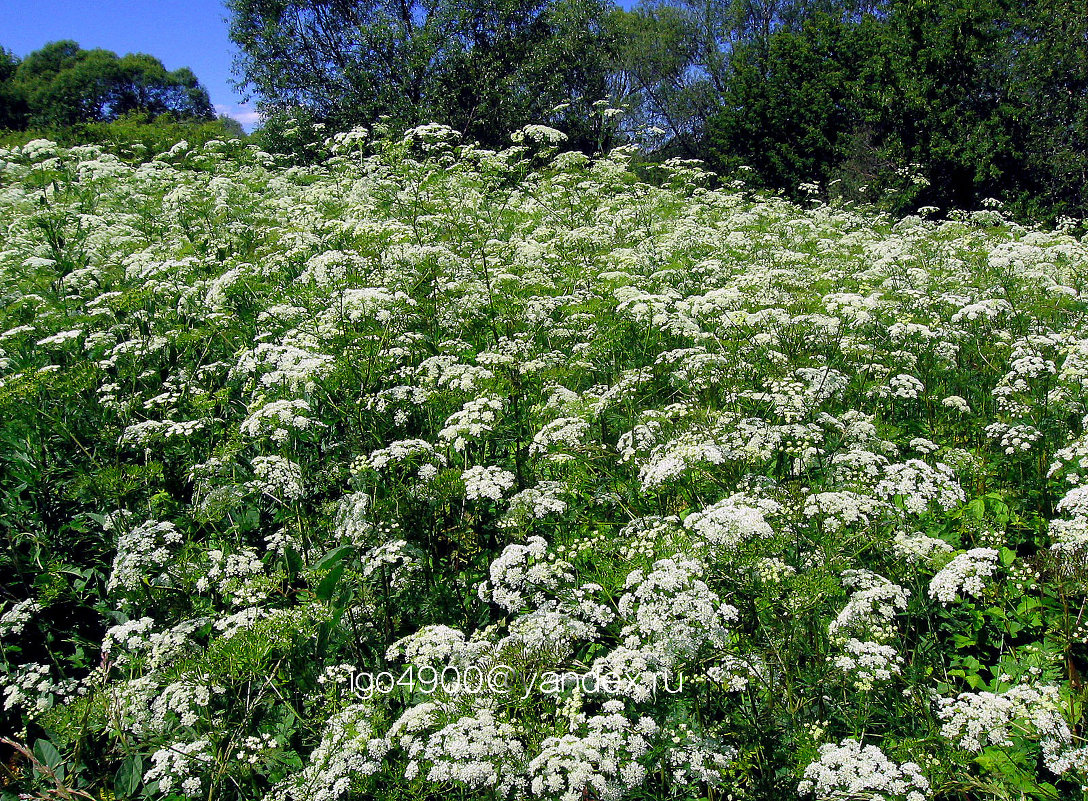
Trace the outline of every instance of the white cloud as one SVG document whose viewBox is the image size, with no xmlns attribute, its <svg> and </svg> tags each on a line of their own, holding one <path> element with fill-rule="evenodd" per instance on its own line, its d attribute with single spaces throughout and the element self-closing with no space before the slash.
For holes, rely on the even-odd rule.
<svg viewBox="0 0 1088 801">
<path fill-rule="evenodd" d="M 214 108 L 217 114 L 225 115 L 238 121 L 248 132 L 261 122 L 261 117 L 252 104 L 246 103 L 244 104 L 215 104 Z"/>
</svg>

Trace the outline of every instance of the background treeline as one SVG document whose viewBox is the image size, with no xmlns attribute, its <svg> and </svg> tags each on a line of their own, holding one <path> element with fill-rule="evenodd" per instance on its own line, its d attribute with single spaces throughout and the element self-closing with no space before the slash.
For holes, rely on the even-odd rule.
<svg viewBox="0 0 1088 801">
<path fill-rule="evenodd" d="M 732 44 L 721 80 L 715 80 L 705 115 L 697 122 L 708 158 L 720 168 L 747 163 L 768 186 L 795 187 L 804 181 L 841 182 L 840 192 L 905 207 L 976 208 L 988 198 L 1000 198 L 1028 216 L 1088 214 L 1088 3 L 1079 0 L 899 0 L 859 7 L 800 3 L 794 13 L 770 14 L 757 33 Z M 769 5 L 787 11 L 789 4 L 766 0 Z"/>
<path fill-rule="evenodd" d="M 628 10 L 597 0 L 228 0 L 241 75 L 275 130 L 279 118 L 300 116 L 333 129 L 383 122 L 396 129 L 431 121 L 443 122 L 486 144 L 505 144 L 510 130 L 541 121 L 564 130 L 586 151 L 635 137 L 651 154 L 702 158 L 724 175 L 748 166 L 747 182 L 799 194 L 815 182 L 831 195 L 873 201 L 898 212 L 925 206 L 976 208 L 989 198 L 1000 199 L 1027 216 L 1088 215 L 1088 4 L 1083 0 L 665 0 Z M 594 100 L 630 108 L 622 120 L 595 112 Z"/>
<path fill-rule="evenodd" d="M 75 41 L 52 42 L 22 59 L 0 47 L 0 143 L 11 144 L 46 135 L 64 145 L 84 143 L 139 145 L 149 152 L 159 151 L 184 138 L 200 140 L 229 134 L 242 135 L 242 127 L 232 120 L 216 117 L 207 91 L 188 67 L 168 71 L 156 57 L 139 53 L 121 56 L 104 49 L 84 50 Z"/>
</svg>

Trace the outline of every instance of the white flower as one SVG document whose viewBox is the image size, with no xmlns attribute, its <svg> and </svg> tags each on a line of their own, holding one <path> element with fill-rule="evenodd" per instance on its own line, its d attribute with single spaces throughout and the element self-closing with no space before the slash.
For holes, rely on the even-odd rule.
<svg viewBox="0 0 1088 801">
<path fill-rule="evenodd" d="M 970 413 L 971 409 L 967 401 L 962 397 L 953 395 L 944 398 L 941 402 L 943 406 L 957 411 L 963 413 Z"/>
<path fill-rule="evenodd" d="M 530 124 L 518 130 L 511 134 L 511 140 L 516 143 L 521 143 L 527 141 L 541 144 L 558 145 L 568 140 L 567 135 L 556 129 L 538 124 Z"/>
<path fill-rule="evenodd" d="M 741 545 L 754 540 L 766 539 L 774 536 L 774 531 L 766 521 L 763 511 L 739 498 L 727 498 L 688 516 L 684 521 L 684 526 L 713 545 L 720 546 L 725 550 L 733 550 Z"/>
<path fill-rule="evenodd" d="M 1041 742 L 1044 762 L 1052 773 L 1059 775 L 1071 770 L 1084 771 L 1088 766 L 1088 749 L 1072 730 L 1063 713 L 1065 706 L 1059 687 L 1051 685 L 1018 684 L 999 694 L 987 691 L 961 694 L 955 698 L 939 698 L 937 713 L 942 722 L 941 734 L 967 751 L 978 752 L 991 745 L 1003 748 L 1013 747 L 1013 737 L 1026 737 Z"/>
<path fill-rule="evenodd" d="M 581 801 L 586 788 L 607 801 L 615 801 L 632 789 L 642 784 L 647 774 L 646 768 L 638 760 L 650 750 L 650 737 L 657 733 L 659 726 L 646 717 L 634 723 L 619 713 L 624 705 L 615 701 L 603 704 L 604 714 L 592 717 L 585 721 L 583 732 L 547 737 L 541 744 L 539 754 L 529 763 L 530 791 L 535 796 L 563 801 Z"/>
<path fill-rule="evenodd" d="M 427 766 L 426 776 L 429 781 L 440 782 L 456 781 L 472 789 L 493 788 L 501 798 L 512 795 L 523 795 L 527 781 L 524 776 L 525 750 L 517 728 L 510 723 L 499 719 L 489 710 L 481 709 L 473 715 L 463 716 L 430 735 L 421 753 L 413 754 L 414 761 Z"/>
<path fill-rule="evenodd" d="M 181 534 L 171 522 L 147 521 L 119 536 L 112 571 L 107 584 L 107 591 L 112 592 L 118 589 L 134 591 L 146 581 L 154 580 L 158 574 L 174 557 L 182 539 Z"/>
<path fill-rule="evenodd" d="M 930 597 L 945 605 L 952 603 L 961 595 L 965 597 L 980 597 L 985 588 L 984 579 L 990 577 L 997 568 L 998 551 L 991 548 L 975 548 L 957 556 L 934 576 L 930 583 L 928 592 Z"/>
<path fill-rule="evenodd" d="M 265 403 L 249 414 L 240 427 L 242 433 L 251 437 L 266 435 L 275 443 L 282 444 L 286 442 L 291 432 L 296 432 L 324 428 L 324 424 L 309 417 L 312 412 L 310 404 L 303 400 L 279 400 Z"/>
<path fill-rule="evenodd" d="M 900 496 L 907 512 L 916 515 L 925 514 L 932 502 L 946 510 L 951 510 L 965 501 L 966 497 L 951 468 L 941 463 L 932 466 L 920 460 L 913 459 L 903 463 L 891 464 L 884 469 L 884 477 L 873 491 L 876 497 Z"/>
<path fill-rule="evenodd" d="M 528 539 L 525 545 L 514 544 L 506 546 L 501 555 L 491 563 L 489 570 L 490 580 L 481 583 L 478 588 L 478 595 L 482 600 L 491 602 L 511 612 L 521 610 L 529 600 L 539 604 L 543 602 L 546 591 L 553 591 L 573 578 L 569 563 L 561 560 L 548 560 L 547 555 L 547 542 L 538 535 Z"/>
<path fill-rule="evenodd" d="M 910 762 L 899 764 L 894 762 L 879 748 L 873 745 L 864 746 L 857 740 L 848 738 L 838 744 L 826 743 L 819 748 L 819 758 L 806 767 L 803 779 L 798 786 L 798 792 L 804 795 L 813 794 L 818 801 L 846 801 L 858 798 L 881 799 L 885 801 L 924 801 L 930 791 L 929 783 L 916 763 Z"/>
<path fill-rule="evenodd" d="M 9 636 L 21 634 L 33 615 L 41 611 L 42 605 L 33 599 L 25 599 L 14 604 L 0 616 L 0 641 Z"/>
<path fill-rule="evenodd" d="M 492 431 L 504 406 L 502 399 L 494 397 L 482 397 L 467 402 L 460 411 L 449 417 L 437 435 L 440 440 L 450 443 L 456 452 L 464 451 L 471 441 L 483 438 L 486 434 Z"/>
<path fill-rule="evenodd" d="M 211 743 L 204 738 L 193 742 L 176 742 L 155 752 L 151 757 L 152 765 L 144 774 L 143 779 L 145 783 L 157 781 L 160 791 L 168 793 L 177 786 L 187 797 L 199 797 L 203 792 L 200 774 L 211 769 L 214 762 Z"/>
<path fill-rule="evenodd" d="M 805 497 L 804 516 L 811 518 L 821 517 L 824 528 L 832 533 L 850 526 L 867 526 L 886 505 L 874 498 L 855 492 L 841 491 L 816 493 Z"/>
<path fill-rule="evenodd" d="M 567 510 L 568 504 L 560 497 L 566 490 L 565 485 L 559 482 L 542 482 L 534 487 L 527 488 L 511 497 L 509 503 L 509 512 L 512 520 L 519 518 L 543 519 L 550 514 L 561 514 Z"/>
<path fill-rule="evenodd" d="M 880 641 L 890 639 L 894 634 L 894 618 L 906 608 L 910 592 L 885 578 L 866 570 L 848 570 L 843 573 L 844 584 L 855 589 L 846 606 L 829 626 L 828 631 L 830 637 L 835 640 L 844 640 L 849 634 L 860 635 Z"/>
<path fill-rule="evenodd" d="M 924 386 L 921 381 L 909 374 L 899 374 L 891 379 L 888 383 L 888 392 L 894 397 L 904 399 L 914 399 L 919 397 L 924 391 Z"/>
<path fill-rule="evenodd" d="M 349 795 L 361 777 L 372 775 L 381 769 L 383 758 L 391 746 L 388 740 L 377 736 L 373 729 L 374 709 L 366 704 L 355 704 L 347 707 L 326 722 L 320 742 L 310 755 L 304 768 L 296 774 L 288 776 L 276 788 L 276 795 L 286 801 L 337 801 Z"/>
<path fill-rule="evenodd" d="M 933 559 L 935 555 L 952 553 L 953 547 L 939 538 L 931 537 L 919 531 L 908 533 L 899 529 L 895 535 L 892 547 L 893 551 L 897 557 L 914 562 L 927 562 Z"/>
<path fill-rule="evenodd" d="M 285 503 L 300 499 L 304 495 L 301 467 L 296 463 L 283 457 L 273 456 L 261 456 L 253 459 L 252 464 L 255 480 L 249 485 L 266 497 Z"/>
<path fill-rule="evenodd" d="M 843 646 L 844 652 L 830 660 L 835 667 L 852 678 L 855 689 L 862 692 L 872 690 L 876 684 L 887 681 L 901 673 L 902 659 L 893 647 L 875 642 L 864 642 L 851 637 Z"/>
<path fill-rule="evenodd" d="M 462 480 L 465 484 L 466 496 L 467 500 L 480 500 L 484 499 L 496 502 L 500 501 L 508 490 L 514 487 L 516 480 L 515 474 L 495 466 L 486 467 L 474 466 L 462 472 Z"/>
<path fill-rule="evenodd" d="M 702 579 L 704 568 L 699 562 L 678 555 L 674 558 L 657 560 L 649 573 L 639 570 L 629 572 L 625 584 L 626 592 L 619 600 L 619 611 L 626 621 L 622 634 L 628 647 L 657 653 L 668 666 L 681 658 L 693 655 L 705 643 L 721 646 L 727 641 L 728 629 L 726 624 L 737 619 L 737 610 L 722 601 Z"/>
</svg>

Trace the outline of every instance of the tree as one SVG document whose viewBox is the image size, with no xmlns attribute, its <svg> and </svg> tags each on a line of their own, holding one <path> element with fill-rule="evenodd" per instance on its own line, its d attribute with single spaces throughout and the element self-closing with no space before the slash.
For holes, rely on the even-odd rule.
<svg viewBox="0 0 1088 801">
<path fill-rule="evenodd" d="M 798 71 L 797 58 L 809 61 L 808 68 L 816 68 L 817 55 L 802 56 L 797 47 L 807 47 L 802 32 L 808 23 L 818 19 L 845 24 L 880 12 L 888 0 L 646 0 L 632 12 L 616 11 L 610 20 L 615 30 L 615 66 L 618 91 L 635 106 L 634 125 L 653 125 L 665 132 L 663 151 L 710 159 L 723 136 L 721 116 L 743 101 L 749 125 L 758 113 L 750 103 L 774 105 L 773 114 L 788 113 L 768 91 L 771 85 L 783 83 L 785 73 L 791 77 L 780 87 L 793 96 L 787 103 L 797 100 L 794 82 L 828 81 Z M 750 133 L 743 133 L 742 140 L 751 143 Z"/>
<path fill-rule="evenodd" d="M 130 54 L 123 57 L 104 49 L 82 50 L 74 40 L 50 43 L 29 55 L 15 66 L 9 84 L 26 105 L 22 124 L 33 127 L 65 126 L 83 123 L 112 121 L 134 112 L 146 113 L 153 117 L 168 113 L 180 119 L 212 120 L 214 115 L 208 94 L 187 67 L 168 72 L 159 60 L 146 54 Z"/>
<path fill-rule="evenodd" d="M 930 185 L 919 201 L 944 207 L 971 208 L 986 197 L 998 197 L 1015 181 L 1022 162 L 1023 127 L 1029 111 L 1017 96 L 1015 71 L 1019 0 L 898 0 L 890 18 L 900 63 L 895 77 L 895 102 L 889 105 L 889 125 L 899 137 L 906 160 L 922 165 Z"/>
<path fill-rule="evenodd" d="M 19 64 L 19 59 L 10 51 L 0 47 L 0 129 L 13 129 L 21 127 L 26 117 L 26 103 L 25 98 L 19 87 L 14 84 L 14 76 Z"/>
<path fill-rule="evenodd" d="M 898 212 L 929 204 L 944 208 L 976 208 L 988 197 L 1018 202 L 1025 209 L 1045 196 L 1050 208 L 1085 209 L 1084 185 L 1088 172 L 1085 126 L 1088 121 L 1088 19 L 1076 9 L 1081 0 L 944 0 L 905 0 L 867 5 L 814 0 L 791 6 L 781 2 L 773 15 L 751 13 L 742 28 L 749 32 L 733 43 L 721 105 L 708 126 L 707 154 L 716 168 L 750 165 L 763 185 L 794 192 L 801 183 L 840 180 L 852 189 L 844 194 L 876 199 Z M 776 0 L 763 0 L 764 11 Z"/>
<path fill-rule="evenodd" d="M 711 121 L 707 143 L 709 158 L 717 168 L 729 171 L 741 165 L 754 169 L 758 181 L 768 186 L 793 190 L 806 181 L 826 184 L 845 160 L 857 155 L 853 150 L 860 136 L 881 131 L 876 115 L 881 103 L 880 87 L 886 74 L 888 36 L 881 23 L 869 14 L 856 21 L 844 21 L 842 15 L 823 13 L 806 20 L 797 31 L 785 29 L 772 33 L 766 41 L 756 40 L 735 46 L 731 60 L 731 75 L 720 110 Z"/>
<path fill-rule="evenodd" d="M 167 72 L 159 60 L 146 54 L 127 54 L 119 60 L 114 71 L 114 78 L 107 97 L 109 115 L 115 117 L 135 112 L 145 112 L 154 116 L 169 113 L 179 118 L 191 117 L 211 118 L 211 107 L 207 93 L 189 68 L 183 67 L 171 72 Z"/>
<path fill-rule="evenodd" d="M 668 143 L 670 149 L 691 157 L 698 154 L 706 117 L 717 105 L 717 99 L 707 80 L 692 69 L 698 60 L 699 48 L 695 31 L 679 8 L 671 6 L 643 6 L 631 11 L 615 9 L 607 20 L 615 43 L 612 60 L 613 76 L 613 92 L 618 102 L 631 108 L 626 124 L 628 133 L 651 146 Z M 661 131 L 656 136 L 649 131 Z"/>
<path fill-rule="evenodd" d="M 253 92 L 266 117 L 301 107 L 316 119 L 338 129 L 372 124 L 384 117 L 389 125 L 402 129 L 424 122 L 446 123 L 489 145 L 504 142 L 512 130 L 523 125 L 558 120 L 551 110 L 566 101 L 584 110 L 607 89 L 607 73 L 600 46 L 605 6 L 602 0 L 226 0 L 231 14 L 231 37 L 241 51 L 236 65 L 243 87 Z M 580 116 L 568 111 L 569 120 Z"/>
<path fill-rule="evenodd" d="M 598 133 L 592 125 L 592 103 L 608 96 L 608 68 L 604 45 L 604 7 L 596 0 L 504 0 L 455 7 L 452 30 L 458 32 L 445 45 L 440 69 L 434 77 L 433 97 L 425 98 L 418 122 L 433 120 L 444 122 L 487 144 L 505 144 L 509 133 L 529 123 L 550 122 L 562 127 L 576 145 L 591 145 Z M 560 112 L 553 111 L 560 104 L 567 105 Z"/>
<path fill-rule="evenodd" d="M 1082 0 L 1035 0 L 1028 4 L 1029 14 L 1021 26 L 1016 67 L 1017 101 L 1032 112 L 1026 116 L 1024 184 L 1021 188 L 1021 199 L 1033 213 L 1052 213 L 1088 217 L 1088 15 Z"/>
</svg>

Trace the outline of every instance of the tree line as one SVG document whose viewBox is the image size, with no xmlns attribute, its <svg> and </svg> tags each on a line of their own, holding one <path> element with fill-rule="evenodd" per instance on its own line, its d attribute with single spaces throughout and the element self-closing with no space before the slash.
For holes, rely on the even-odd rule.
<svg viewBox="0 0 1088 801">
<path fill-rule="evenodd" d="M 303 113 L 333 129 L 379 124 L 401 128 L 432 121 L 448 124 L 486 145 L 506 144 L 510 132 L 530 122 L 560 127 L 583 150 L 633 139 L 654 155 L 699 158 L 724 175 L 745 167 L 748 183 L 798 193 L 812 189 L 905 211 L 925 206 L 975 209 L 996 198 L 1026 214 L 1088 216 L 1088 6 L 1084 0 L 657 0 L 625 11 L 607 0 L 227 0 L 239 75 L 270 121 Z M 594 112 L 601 99 L 628 112 L 619 120 Z"/>
<path fill-rule="evenodd" d="M 138 53 L 121 56 L 104 49 L 83 50 L 74 40 L 52 42 L 22 59 L 0 47 L 0 128 L 10 130 L 40 129 L 115 121 L 131 114 L 143 114 L 153 118 L 165 115 L 178 119 L 202 121 L 214 120 L 215 116 L 208 93 L 188 67 L 168 71 L 158 59 L 150 55 Z"/>
</svg>

